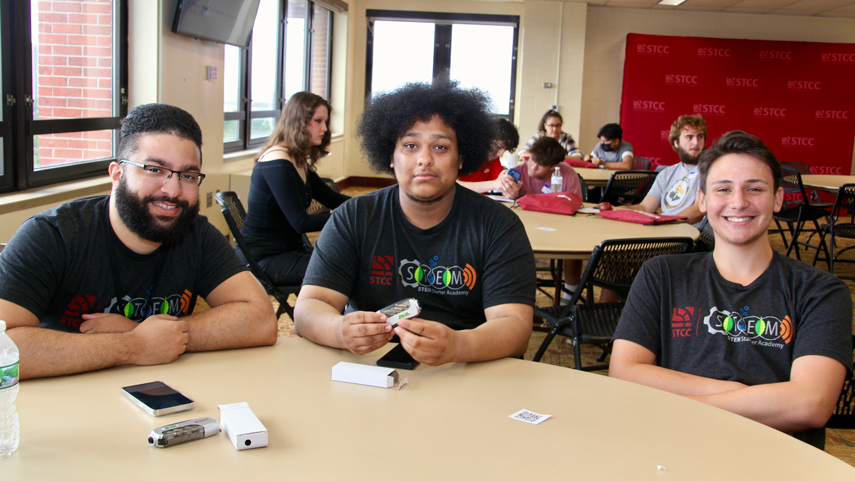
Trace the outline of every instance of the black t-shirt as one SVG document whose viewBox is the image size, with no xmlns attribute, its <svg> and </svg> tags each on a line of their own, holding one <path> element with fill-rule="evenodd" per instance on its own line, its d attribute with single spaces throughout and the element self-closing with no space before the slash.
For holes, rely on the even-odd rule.
<svg viewBox="0 0 855 481">
<path fill-rule="evenodd" d="M 849 290 L 840 279 L 800 261 L 775 253 L 767 270 L 748 287 L 725 280 L 718 272 L 711 253 L 656 257 L 645 264 L 634 281 L 614 337 L 629 340 L 645 347 L 656 355 L 658 365 L 669 369 L 714 379 L 739 382 L 750 385 L 788 381 L 793 360 L 803 355 L 819 355 L 836 359 L 851 371 L 853 365 L 851 333 L 853 309 Z"/>
<path fill-rule="evenodd" d="M 309 215 L 306 210 L 310 205 L 313 198 L 328 208 L 336 208 L 349 197 L 331 190 L 313 170 L 307 168 L 305 184 L 301 179 L 295 167 L 290 161 L 284 159 L 256 162 L 251 178 L 247 202 L 247 215 L 241 232 L 253 256 L 259 259 L 289 251 L 303 248 L 302 233 L 320 231 L 330 217 L 329 213 Z"/>
<path fill-rule="evenodd" d="M 135 321 L 141 321 L 153 314 L 167 314 L 180 317 L 192 314 L 197 296 L 205 297 L 225 280 L 247 269 L 238 259 L 222 234 L 200 216 L 185 239 L 174 246 L 159 248 L 151 254 L 142 255 L 129 250 L 115 235 L 108 218 L 108 196 L 99 196 L 75 200 L 32 217 L 23 223 L 0 256 L 0 297 L 27 309 L 39 318 L 41 327 L 78 332 L 82 314 L 104 312 L 119 313 Z"/>
<path fill-rule="evenodd" d="M 335 211 L 319 237 L 303 285 L 317 285 L 340 292 L 350 298 L 350 307 L 357 310 L 375 311 L 404 298 L 415 297 L 423 307 L 421 318 L 443 323 L 456 330 L 470 329 L 486 322 L 484 309 L 506 303 L 535 304 L 536 276 L 533 253 L 522 223 L 509 208 L 457 185 L 453 206 L 447 217 L 437 225 L 428 229 L 417 228 L 406 220 L 399 204 L 399 187 L 395 185 L 348 201 Z"/>
</svg>

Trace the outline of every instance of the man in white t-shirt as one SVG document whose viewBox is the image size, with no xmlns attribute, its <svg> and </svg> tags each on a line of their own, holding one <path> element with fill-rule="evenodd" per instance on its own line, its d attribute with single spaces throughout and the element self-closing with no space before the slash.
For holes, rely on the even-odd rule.
<svg viewBox="0 0 855 481">
<path fill-rule="evenodd" d="M 696 199 L 699 188 L 698 160 L 706 145 L 707 125 L 704 119 L 699 115 L 682 115 L 670 127 L 669 142 L 680 158 L 680 162 L 664 169 L 657 176 L 653 186 L 640 204 L 626 207 L 630 209 L 654 213 L 661 209 L 662 214 L 669 215 L 686 216 L 689 223 L 698 225 L 704 217 L 698 207 Z"/>
</svg>

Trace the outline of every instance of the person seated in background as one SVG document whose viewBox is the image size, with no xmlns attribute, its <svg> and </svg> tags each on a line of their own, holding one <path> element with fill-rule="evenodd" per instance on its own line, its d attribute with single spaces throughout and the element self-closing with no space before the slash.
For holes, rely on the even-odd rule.
<svg viewBox="0 0 855 481">
<path fill-rule="evenodd" d="M 503 186 L 507 184 L 502 180 L 507 174 L 500 160 L 505 151 L 513 153 L 519 142 L 519 135 L 515 126 L 509 120 L 499 117 L 495 119 L 497 136 L 492 145 L 492 149 L 488 157 L 488 161 L 472 174 L 462 175 L 457 179 L 459 184 L 476 192 L 482 193 L 492 191 L 501 191 L 506 197 L 514 192 L 503 192 Z"/>
<path fill-rule="evenodd" d="M 294 310 L 296 333 L 316 343 L 365 355 L 383 346 L 397 334 L 405 350 L 417 361 L 428 365 L 482 361 L 525 354 L 532 329 L 536 284 L 534 256 L 521 220 L 511 209 L 457 184 L 458 174 L 475 172 L 488 156 L 495 133 L 489 112 L 490 98 L 481 91 L 461 89 L 455 83 L 437 82 L 430 84 L 408 84 L 392 92 L 374 97 L 366 108 L 356 131 L 373 170 L 394 175 L 398 184 L 355 198 L 336 209 L 319 238 Z M 423 307 L 420 316 L 399 321 L 394 329 L 377 310 L 412 296 Z"/>
<path fill-rule="evenodd" d="M 599 142 L 595 147 L 590 155 L 585 156 L 584 160 L 590 162 L 596 166 L 611 170 L 631 170 L 633 166 L 633 146 L 628 142 L 622 140 L 623 130 L 619 124 L 611 123 L 602 127 L 598 133 Z"/>
<path fill-rule="evenodd" d="M 330 104 L 321 97 L 310 92 L 297 92 L 287 101 L 272 133 L 257 159 L 252 173 L 247 202 L 247 214 L 241 232 L 252 254 L 272 282 L 277 285 L 301 285 L 313 249 L 304 243 L 304 233 L 320 231 L 330 217 L 329 213 L 309 214 L 307 210 L 314 199 L 332 210 L 350 198 L 331 189 L 314 171 L 322 157 L 326 156 L 331 137 L 329 128 Z M 244 259 L 243 253 L 236 248 L 239 258 Z"/>
<path fill-rule="evenodd" d="M 551 192 L 551 178 L 557 166 L 561 174 L 563 183 L 562 192 L 572 193 L 582 197 L 581 188 L 577 172 L 564 161 L 564 150 L 560 143 L 551 137 L 540 137 L 530 148 L 530 158 L 523 164 L 515 167 L 521 174 L 519 185 L 519 196 Z M 568 299 L 572 297 L 571 292 L 575 291 L 581 276 L 582 260 L 564 259 L 564 298 Z M 507 187 L 504 189 L 510 191 L 512 187 Z"/>
<path fill-rule="evenodd" d="M 520 154 L 521 156 L 529 152 L 534 143 L 539 139 L 545 137 L 549 137 L 555 139 L 561 144 L 565 151 L 565 157 L 581 159 L 582 155 L 575 143 L 571 135 L 562 131 L 563 123 L 563 118 L 556 110 L 548 110 L 539 122 L 537 131 L 521 150 Z"/>
<path fill-rule="evenodd" d="M 773 214 L 782 208 L 781 167 L 773 153 L 758 138 L 741 131 L 728 132 L 701 156 L 699 165 L 701 180 L 698 202 L 701 212 L 706 214 L 715 236 L 714 252 L 657 257 L 645 263 L 634 282 L 616 331 L 608 375 L 676 393 L 745 416 L 821 447 L 826 439 L 823 428 L 833 411 L 847 372 L 853 369 L 852 302 L 848 287 L 839 279 L 806 263 L 777 254 L 769 244 L 768 230 Z"/>
<path fill-rule="evenodd" d="M 529 149 L 529 159 L 515 168 L 520 174 L 518 193 L 513 199 L 527 194 L 536 194 L 552 192 L 551 185 L 551 178 L 557 167 L 561 175 L 563 186 L 561 192 L 568 192 L 573 193 L 581 197 L 582 193 L 578 175 L 574 169 L 564 162 L 564 149 L 559 142 L 550 137 L 540 137 Z M 513 178 L 509 176 L 508 181 L 513 182 Z"/>
<path fill-rule="evenodd" d="M 26 379 L 86 372 L 124 364 L 148 365 L 172 362 L 186 351 L 205 351 L 275 344 L 278 329 L 272 305 L 263 288 L 235 255 L 225 237 L 202 216 L 198 216 L 202 157 L 202 132 L 192 115 L 171 105 L 149 104 L 133 108 L 121 123 L 117 160 L 107 167 L 112 184 L 111 195 L 77 199 L 31 217 L 22 224 L 0 256 L 0 319 L 6 320 L 7 332 L 20 349 L 20 377 Z M 212 309 L 193 314 L 197 296 L 203 297 Z"/>
<path fill-rule="evenodd" d="M 699 225 L 705 216 L 700 211 L 696 199 L 700 183 L 698 160 L 705 147 L 707 132 L 707 124 L 701 115 L 682 115 L 672 124 L 669 135 L 669 142 L 681 161 L 666 168 L 658 174 L 652 187 L 640 204 L 623 207 L 624 208 L 654 213 L 661 209 L 661 213 L 666 215 L 685 216 L 690 224 Z"/>
</svg>

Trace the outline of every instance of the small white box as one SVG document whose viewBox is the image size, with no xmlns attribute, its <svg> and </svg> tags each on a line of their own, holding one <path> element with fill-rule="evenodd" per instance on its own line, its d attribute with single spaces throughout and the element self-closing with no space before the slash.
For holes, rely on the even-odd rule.
<svg viewBox="0 0 855 481">
<path fill-rule="evenodd" d="M 392 368 L 359 364 L 347 362 L 340 362 L 332 367 L 331 376 L 331 380 L 360 384 L 384 388 L 388 388 L 393 387 L 398 378 L 398 374 L 396 370 Z"/>
<path fill-rule="evenodd" d="M 244 450 L 265 447 L 268 445 L 268 431 L 251 410 L 246 402 L 219 405 L 221 416 L 220 423 L 224 432 L 226 433 L 236 450 Z"/>
</svg>

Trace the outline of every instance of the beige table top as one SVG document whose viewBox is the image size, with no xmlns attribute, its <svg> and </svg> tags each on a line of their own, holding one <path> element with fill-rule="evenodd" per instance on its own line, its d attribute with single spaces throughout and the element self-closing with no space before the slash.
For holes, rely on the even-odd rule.
<svg viewBox="0 0 855 481">
<path fill-rule="evenodd" d="M 278 479 L 491 479 L 501 480 L 540 479 L 699 480 L 747 479 L 756 480 L 855 479 L 855 470 L 836 458 L 770 428 L 716 408 L 650 388 L 566 368 L 513 359 L 403 371 L 410 383 L 400 391 L 330 381 L 330 368 L 340 360 L 372 364 L 379 354 L 362 357 L 319 346 L 300 338 L 282 339 L 273 347 L 183 355 L 176 363 L 160 366 L 116 368 L 82 375 L 22 382 L 18 404 L 21 426 L 20 450 L 0 462 L 2 480 L 93 479 L 197 479 L 201 480 Z M 218 404 L 246 401 L 269 432 L 269 447 L 237 452 L 222 432 L 214 437 L 164 449 L 149 447 L 146 440 L 151 428 L 205 415 L 219 420 Z M 153 418 L 120 396 L 119 387 L 154 380 L 166 382 L 196 400 L 196 410 Z M 523 408 L 553 416 L 538 426 L 507 417 Z"/>
<path fill-rule="evenodd" d="M 585 181 L 588 187 L 605 187 L 612 174 L 617 171 L 604 169 L 578 168 L 573 168 Z"/>
<path fill-rule="evenodd" d="M 828 190 L 836 193 L 841 186 L 845 184 L 855 184 L 855 176 L 849 175 L 821 175 L 807 174 L 802 176 L 802 181 L 805 187 L 810 188 Z"/>
<path fill-rule="evenodd" d="M 573 258 L 588 259 L 594 247 L 606 240 L 629 238 L 673 237 L 688 237 L 696 240 L 701 233 L 690 224 L 683 223 L 652 226 L 609 220 L 596 215 L 577 213 L 573 216 L 569 216 L 522 210 L 517 204 L 513 209 L 521 218 L 536 257 L 541 258 Z M 589 207 L 595 204 L 584 204 Z"/>
</svg>

